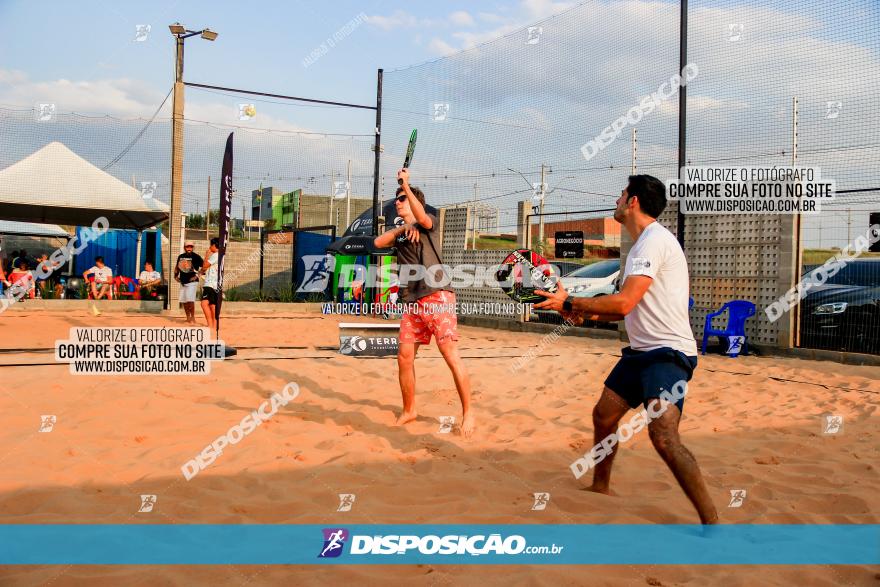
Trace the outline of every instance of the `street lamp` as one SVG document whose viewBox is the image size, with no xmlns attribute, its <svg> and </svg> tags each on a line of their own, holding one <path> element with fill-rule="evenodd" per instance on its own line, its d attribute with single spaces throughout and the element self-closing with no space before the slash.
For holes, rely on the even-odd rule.
<svg viewBox="0 0 880 587">
<path fill-rule="evenodd" d="M 214 41 L 219 34 L 206 28 L 198 31 L 191 31 L 177 21 L 168 27 L 175 40 L 176 49 L 175 56 L 175 78 L 172 96 L 172 117 L 171 190 L 170 216 L 168 236 L 169 246 L 167 267 L 168 275 L 167 283 L 174 284 L 170 278 L 172 270 L 176 225 L 180 217 L 182 206 L 183 131 L 184 95 L 183 70 L 184 60 L 184 40 L 195 35 L 199 35 L 205 40 Z M 165 301 L 165 309 L 170 308 L 170 294 Z M 185 230 L 181 227 L 180 239 L 182 244 Z"/>
</svg>

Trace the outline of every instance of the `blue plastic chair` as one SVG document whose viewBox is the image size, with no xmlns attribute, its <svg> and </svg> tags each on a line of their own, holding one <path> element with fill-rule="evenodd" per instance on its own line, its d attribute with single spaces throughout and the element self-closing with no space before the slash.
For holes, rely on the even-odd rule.
<svg viewBox="0 0 880 587">
<path fill-rule="evenodd" d="M 693 308 L 695 302 L 694 299 L 695 298 L 689 297 L 689 301 L 688 308 L 689 310 Z"/>
<path fill-rule="evenodd" d="M 740 336 L 744 337 L 742 348 L 742 353 L 746 355 L 747 347 L 747 342 L 745 338 L 745 321 L 756 313 L 756 307 L 754 303 L 744 300 L 733 300 L 724 304 L 721 309 L 716 312 L 708 314 L 705 319 L 701 353 L 705 355 L 709 336 Z M 712 328 L 712 319 L 723 314 L 726 310 L 728 313 L 727 327 L 721 330 Z M 728 355 L 732 358 L 738 356 L 739 352 Z"/>
</svg>

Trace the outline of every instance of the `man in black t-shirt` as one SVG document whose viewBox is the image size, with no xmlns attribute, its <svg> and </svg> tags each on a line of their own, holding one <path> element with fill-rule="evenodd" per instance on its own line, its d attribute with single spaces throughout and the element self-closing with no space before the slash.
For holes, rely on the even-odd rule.
<svg viewBox="0 0 880 587">
<path fill-rule="evenodd" d="M 174 279 L 181 284 L 179 298 L 179 302 L 183 306 L 188 324 L 195 324 L 195 302 L 199 271 L 204 263 L 203 259 L 194 252 L 194 243 L 188 240 L 184 246 L 184 252 L 178 256 L 174 271 Z"/>
<path fill-rule="evenodd" d="M 399 380 L 403 401 L 403 410 L 397 421 L 398 426 L 416 420 L 415 399 L 415 379 L 414 360 L 420 345 L 429 344 L 432 335 L 453 376 L 462 406 L 461 434 L 470 437 L 474 429 L 474 418 L 470 406 L 471 396 L 469 378 L 458 352 L 457 343 L 458 338 L 455 297 L 439 256 L 438 219 L 424 210 L 425 197 L 420 189 L 409 185 L 408 169 L 403 169 L 398 174 L 401 184 L 397 191 L 395 210 L 403 223 L 376 238 L 374 243 L 377 248 L 396 246 L 400 268 L 400 286 L 405 288 L 401 297 L 405 307 L 400 326 L 398 360 Z M 426 271 L 424 277 L 412 279 L 413 272 L 409 268 Z"/>
</svg>

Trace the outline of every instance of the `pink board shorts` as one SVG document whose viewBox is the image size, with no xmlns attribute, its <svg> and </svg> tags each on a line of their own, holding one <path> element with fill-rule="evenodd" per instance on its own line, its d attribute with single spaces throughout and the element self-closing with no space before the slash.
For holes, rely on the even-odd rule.
<svg viewBox="0 0 880 587">
<path fill-rule="evenodd" d="M 401 320 L 399 342 L 404 343 L 412 343 L 429 344 L 432 334 L 438 343 L 448 340 L 458 341 L 457 326 L 457 317 L 455 311 L 455 293 L 447 291 L 438 291 L 417 300 L 414 304 L 407 304 Z"/>
</svg>

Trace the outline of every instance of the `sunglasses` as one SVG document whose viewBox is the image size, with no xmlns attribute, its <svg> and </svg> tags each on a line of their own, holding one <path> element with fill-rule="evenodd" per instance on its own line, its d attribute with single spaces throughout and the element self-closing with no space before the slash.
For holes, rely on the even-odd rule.
<svg viewBox="0 0 880 587">
<path fill-rule="evenodd" d="M 401 202 L 401 203 L 407 200 L 407 196 L 404 194 L 402 194 L 398 196 L 397 195 L 396 200 L 397 202 Z"/>
</svg>

